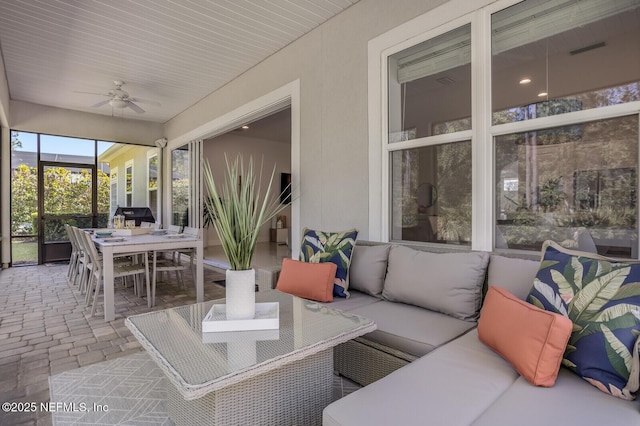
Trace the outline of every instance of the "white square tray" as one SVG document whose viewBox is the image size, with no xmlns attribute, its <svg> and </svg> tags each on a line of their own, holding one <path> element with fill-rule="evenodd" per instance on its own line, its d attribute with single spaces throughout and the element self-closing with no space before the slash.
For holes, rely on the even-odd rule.
<svg viewBox="0 0 640 426">
<path fill-rule="evenodd" d="M 279 302 L 270 302 L 268 303 L 256 303 L 255 316 L 253 319 L 239 320 L 226 320 L 226 304 L 214 304 L 205 317 L 202 322 L 202 333 L 213 332 L 256 330 L 279 329 Z"/>
<path fill-rule="evenodd" d="M 268 329 L 266 330 L 230 331 L 226 332 L 221 331 L 215 332 L 203 332 L 202 335 L 203 343 L 217 343 L 240 342 L 252 342 L 271 340 L 279 340 L 280 336 L 280 329 Z"/>
</svg>

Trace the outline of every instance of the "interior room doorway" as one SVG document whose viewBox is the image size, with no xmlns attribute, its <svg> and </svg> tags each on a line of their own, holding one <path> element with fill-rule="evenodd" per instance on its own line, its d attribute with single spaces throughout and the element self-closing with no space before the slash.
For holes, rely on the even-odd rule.
<svg viewBox="0 0 640 426">
<path fill-rule="evenodd" d="M 268 179 L 275 166 L 272 195 L 277 195 L 282 191 L 281 182 L 291 182 L 291 125 L 291 106 L 286 106 L 281 109 L 253 121 L 246 121 L 228 132 L 203 140 L 203 158 L 211 164 L 214 177 L 224 179 L 225 155 L 231 162 L 240 154 L 245 161 L 252 157 L 258 168 L 263 167 L 263 179 Z M 279 214 L 280 226 L 276 218 L 263 226 L 259 234 L 258 243 L 253 262 L 260 266 L 273 266 L 281 263 L 283 257 L 290 257 L 290 233 L 292 217 L 290 205 Z M 207 227 L 204 234 L 208 248 L 205 254 L 205 261 L 210 260 L 216 267 L 224 266 L 225 258 L 219 246 L 218 238 L 213 227 Z M 263 180 L 263 186 L 267 187 L 267 182 Z"/>
</svg>

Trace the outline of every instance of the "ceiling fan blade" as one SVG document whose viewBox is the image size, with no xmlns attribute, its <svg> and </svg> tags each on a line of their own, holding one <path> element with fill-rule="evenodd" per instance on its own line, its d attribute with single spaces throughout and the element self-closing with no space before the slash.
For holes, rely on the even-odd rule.
<svg viewBox="0 0 640 426">
<path fill-rule="evenodd" d="M 94 108 L 100 107 L 109 103 L 110 99 L 106 99 L 106 100 L 101 101 L 93 105 L 90 106 Z"/>
<path fill-rule="evenodd" d="M 134 103 L 130 101 L 127 102 L 129 108 L 130 107 L 133 110 L 138 113 L 143 113 L 146 111 Z"/>
<path fill-rule="evenodd" d="M 154 101 L 146 99 L 136 98 L 132 98 L 131 101 L 147 104 L 154 105 L 160 107 L 162 106 L 161 103 Z"/>
</svg>

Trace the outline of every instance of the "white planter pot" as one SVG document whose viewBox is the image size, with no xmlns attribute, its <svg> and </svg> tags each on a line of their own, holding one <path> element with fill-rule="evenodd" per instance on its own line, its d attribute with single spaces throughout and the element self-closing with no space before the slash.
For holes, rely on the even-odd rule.
<svg viewBox="0 0 640 426">
<path fill-rule="evenodd" d="M 226 270 L 226 281 L 225 285 L 226 291 L 226 315 L 227 319 L 253 319 L 255 315 L 255 269 L 239 271 Z"/>
</svg>

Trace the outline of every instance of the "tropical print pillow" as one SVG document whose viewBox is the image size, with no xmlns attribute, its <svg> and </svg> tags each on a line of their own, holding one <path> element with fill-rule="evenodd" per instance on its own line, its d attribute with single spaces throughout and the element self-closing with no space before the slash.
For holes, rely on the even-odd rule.
<svg viewBox="0 0 640 426">
<path fill-rule="evenodd" d="M 639 363 L 640 327 L 640 262 L 619 262 L 596 255 L 568 250 L 548 240 L 543 246 L 543 258 L 527 300 L 540 308 L 566 316 L 573 321 L 573 330 L 561 363 L 604 392 L 623 399 L 634 399 L 633 393 L 639 389 L 640 368 Z"/>
<path fill-rule="evenodd" d="M 331 262 L 337 264 L 337 270 L 334 282 L 333 292 L 334 296 L 346 298 L 349 297 L 348 286 L 348 272 L 351 260 L 351 255 L 357 239 L 358 230 L 354 229 L 341 232 L 330 232 L 316 231 L 305 228 L 303 234 L 300 257 L 300 261 L 316 263 Z"/>
</svg>

